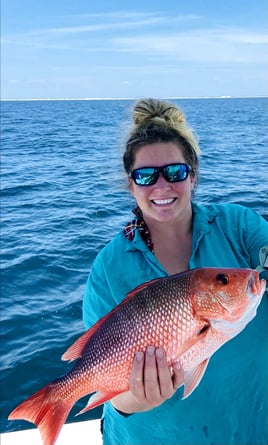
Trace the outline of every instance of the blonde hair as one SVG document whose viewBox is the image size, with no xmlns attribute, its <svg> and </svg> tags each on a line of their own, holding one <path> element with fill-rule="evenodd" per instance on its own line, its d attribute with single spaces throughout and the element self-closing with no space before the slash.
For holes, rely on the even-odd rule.
<svg viewBox="0 0 268 445">
<path fill-rule="evenodd" d="M 194 174 L 198 174 L 198 158 L 201 153 L 197 140 L 192 129 L 187 124 L 184 113 L 174 104 L 162 100 L 154 99 L 141 99 L 135 105 L 133 111 L 133 125 L 130 131 L 126 146 L 125 152 L 123 158 L 124 166 L 127 173 L 130 173 L 132 167 L 135 161 L 135 155 L 138 149 L 142 146 L 159 142 L 170 142 L 177 143 L 178 148 L 182 149 L 183 154 L 187 163 L 191 166 Z"/>
</svg>

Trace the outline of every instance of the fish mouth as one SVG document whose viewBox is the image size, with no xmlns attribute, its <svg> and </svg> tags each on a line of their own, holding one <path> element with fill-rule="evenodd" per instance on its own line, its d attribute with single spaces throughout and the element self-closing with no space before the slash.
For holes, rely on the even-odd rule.
<svg viewBox="0 0 268 445">
<path fill-rule="evenodd" d="M 248 280 L 246 292 L 248 296 L 251 300 L 256 298 L 257 297 L 261 298 L 263 295 L 265 291 L 266 284 L 266 280 L 262 279 L 259 278 L 259 273 L 255 270 L 253 270 Z"/>
<path fill-rule="evenodd" d="M 259 278 L 259 273 L 255 270 L 253 270 L 250 277 L 249 278 L 247 286 L 246 293 L 250 302 L 249 306 L 250 308 L 249 312 L 248 313 L 248 317 L 252 317 L 253 318 L 256 314 L 256 312 L 266 288 L 266 280 L 262 279 Z"/>
<path fill-rule="evenodd" d="M 175 202 L 177 198 L 168 198 L 164 199 L 152 199 L 151 201 L 153 204 L 158 206 L 169 205 Z"/>
</svg>

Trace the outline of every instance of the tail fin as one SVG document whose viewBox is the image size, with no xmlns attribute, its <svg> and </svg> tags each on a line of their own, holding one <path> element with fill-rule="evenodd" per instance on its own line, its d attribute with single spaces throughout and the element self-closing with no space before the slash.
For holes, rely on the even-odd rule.
<svg viewBox="0 0 268 445">
<path fill-rule="evenodd" d="M 61 399 L 57 394 L 56 385 L 49 384 L 16 407 L 10 414 L 8 418 L 9 420 L 22 419 L 35 423 L 39 428 L 44 445 L 54 445 L 62 427 L 72 407 L 73 401 Z"/>
</svg>

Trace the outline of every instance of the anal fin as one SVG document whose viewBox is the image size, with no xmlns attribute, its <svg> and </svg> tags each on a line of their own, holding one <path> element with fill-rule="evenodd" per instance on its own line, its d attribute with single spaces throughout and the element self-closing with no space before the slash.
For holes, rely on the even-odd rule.
<svg viewBox="0 0 268 445">
<path fill-rule="evenodd" d="M 77 416 L 86 412 L 98 406 L 111 399 L 117 395 L 121 393 L 121 391 L 119 392 L 114 392 L 104 393 L 100 391 L 99 391 L 95 393 L 89 398 L 87 405 L 80 411 L 75 415 Z"/>
</svg>

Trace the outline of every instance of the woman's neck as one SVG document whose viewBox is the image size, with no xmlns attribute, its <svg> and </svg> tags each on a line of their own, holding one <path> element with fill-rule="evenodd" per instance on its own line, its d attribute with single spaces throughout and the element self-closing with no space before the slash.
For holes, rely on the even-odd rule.
<svg viewBox="0 0 268 445">
<path fill-rule="evenodd" d="M 157 239 L 158 237 L 163 238 L 161 237 L 172 239 L 179 239 L 189 236 L 192 232 L 192 219 L 193 217 L 192 210 L 190 207 L 189 211 L 179 218 L 174 220 L 165 222 L 161 222 L 151 219 L 144 217 L 145 222 L 151 235 L 152 239 Z"/>
<path fill-rule="evenodd" d="M 189 264 L 192 248 L 192 214 L 191 217 L 182 221 L 179 220 L 168 223 L 149 222 L 148 226 L 153 244 L 153 249 L 155 256 L 169 274 L 179 273 L 189 269 Z"/>
</svg>

